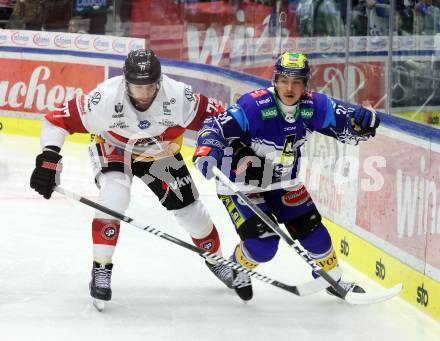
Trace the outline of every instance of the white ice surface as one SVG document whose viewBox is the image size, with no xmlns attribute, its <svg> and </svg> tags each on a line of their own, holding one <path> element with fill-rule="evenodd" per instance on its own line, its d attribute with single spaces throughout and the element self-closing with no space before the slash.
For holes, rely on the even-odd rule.
<svg viewBox="0 0 440 341">
<path fill-rule="evenodd" d="M 427 317 L 408 304 L 397 298 L 382 304 L 367 306 L 350 306 L 324 293 L 302 298 L 261 282 L 254 280 L 254 299 L 245 304 L 212 275 L 198 255 L 124 223 L 114 258 L 113 299 L 100 314 L 92 306 L 88 286 L 92 261 L 91 230 L 92 209 L 55 193 L 48 202 L 29 188 L 29 178 L 34 166 L 35 157 L 40 151 L 39 140 L 9 135 L 0 135 L 0 212 L 2 219 L 0 226 L 0 340 L 47 340 L 68 341 L 105 340 L 236 341 L 335 340 L 339 341 L 440 340 L 440 324 Z M 136 181 L 133 186 L 131 206 L 126 214 L 168 233 L 189 242 L 189 238 L 141 182 Z M 63 150 L 64 169 L 61 186 L 96 200 L 97 191 L 94 185 L 85 145 L 67 144 Z M 293 251 L 280 242 L 280 249 L 274 260 L 259 267 L 257 271 L 289 284 L 299 283 L 310 278 L 309 269 Z M 225 255 L 229 255 L 237 241 L 237 237 L 220 202 L 214 196 L 211 184 L 196 178 L 203 199 L 220 231 Z M 359 282 L 369 291 L 379 288 L 366 277 L 344 264 L 344 277 Z"/>
</svg>

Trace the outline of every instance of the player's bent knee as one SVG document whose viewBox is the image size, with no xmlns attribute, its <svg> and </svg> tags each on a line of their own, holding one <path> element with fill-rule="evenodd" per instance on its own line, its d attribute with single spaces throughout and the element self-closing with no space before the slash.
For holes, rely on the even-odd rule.
<svg viewBox="0 0 440 341">
<path fill-rule="evenodd" d="M 315 207 L 313 210 L 309 212 L 286 223 L 285 222 L 285 226 L 289 233 L 293 239 L 301 239 L 305 237 L 321 226 L 321 216 Z"/>
<path fill-rule="evenodd" d="M 200 239 L 208 235 L 212 231 L 213 227 L 213 223 L 206 209 L 200 200 L 195 200 L 190 204 L 182 208 L 178 209 L 172 211 L 176 219 L 181 226 L 194 238 Z"/>
<path fill-rule="evenodd" d="M 131 190 L 131 180 L 122 173 L 120 172 L 108 172 L 100 175 L 98 179 L 100 187 L 100 191 L 98 197 L 98 203 L 113 210 L 123 213 L 129 206 Z M 110 219 L 113 218 L 99 211 L 96 211 L 95 216 L 97 218 L 105 218 Z"/>
<path fill-rule="evenodd" d="M 246 239 L 243 244 L 247 252 L 252 259 L 258 263 L 262 263 L 270 261 L 275 255 L 278 249 L 279 237 L 267 237 L 269 238 L 260 239 L 256 238 Z"/>
</svg>

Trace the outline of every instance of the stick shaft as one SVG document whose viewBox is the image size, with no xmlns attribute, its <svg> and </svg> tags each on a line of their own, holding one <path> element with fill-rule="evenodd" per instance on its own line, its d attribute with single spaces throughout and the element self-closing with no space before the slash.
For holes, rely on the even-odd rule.
<svg viewBox="0 0 440 341">
<path fill-rule="evenodd" d="M 313 270 L 323 278 L 344 298 L 348 292 L 338 284 L 330 275 L 317 265 L 315 261 L 303 247 L 296 241 L 292 239 L 264 212 L 243 193 L 239 189 L 227 176 L 216 167 L 213 167 L 213 174 L 226 186 L 230 189 L 258 216 L 267 225 L 287 243 L 290 247 L 294 249 L 297 254 L 311 266 Z"/>
</svg>

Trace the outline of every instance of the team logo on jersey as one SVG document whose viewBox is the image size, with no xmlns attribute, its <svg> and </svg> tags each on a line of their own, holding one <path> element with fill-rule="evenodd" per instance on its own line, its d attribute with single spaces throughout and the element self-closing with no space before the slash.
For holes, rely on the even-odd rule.
<svg viewBox="0 0 440 341">
<path fill-rule="evenodd" d="M 114 109 L 115 107 L 115 112 L 117 113 L 121 113 L 123 109 L 123 107 L 122 103 L 118 102 L 115 106 Z"/>
<path fill-rule="evenodd" d="M 294 146 L 296 138 L 296 134 L 291 134 L 286 136 L 282 155 L 285 156 L 293 156 L 295 150 Z"/>
<path fill-rule="evenodd" d="M 270 103 L 271 101 L 272 103 L 272 101 L 271 97 L 269 97 L 263 100 L 260 100 L 256 101 L 257 106 L 258 106 Z"/>
<path fill-rule="evenodd" d="M 99 92 L 95 92 L 95 94 L 94 92 L 90 99 L 90 103 L 94 104 L 92 105 L 96 105 L 100 102 L 101 98 L 101 94 Z"/>
<path fill-rule="evenodd" d="M 127 123 L 124 121 L 120 121 L 116 122 L 109 126 L 110 129 L 125 129 L 129 127 Z"/>
<path fill-rule="evenodd" d="M 139 128 L 142 129 L 148 129 L 146 128 L 150 127 L 151 124 L 152 123 L 147 120 L 142 120 L 144 121 L 140 121 L 138 125 Z"/>
<path fill-rule="evenodd" d="M 282 164 L 286 164 L 292 162 L 292 164 L 295 160 L 296 156 L 295 142 L 296 138 L 296 134 L 291 134 L 286 136 L 282 154 L 281 157 L 281 162 Z"/>
<path fill-rule="evenodd" d="M 262 119 L 264 120 L 268 119 L 272 119 L 276 117 L 277 115 L 277 111 L 276 107 L 271 107 L 261 110 L 262 115 Z"/>
<path fill-rule="evenodd" d="M 311 119 L 312 115 L 313 117 L 314 112 L 313 108 L 301 108 L 300 111 L 300 116 L 304 119 L 306 120 Z"/>
<path fill-rule="evenodd" d="M 163 118 L 162 121 L 159 122 L 160 125 L 163 125 L 167 127 L 171 127 L 176 126 L 175 122 L 171 120 L 169 120 L 165 118 Z"/>
<path fill-rule="evenodd" d="M 286 126 L 288 127 L 284 127 L 283 130 L 284 132 L 293 131 L 291 130 L 296 130 L 296 126 Z"/>
<path fill-rule="evenodd" d="M 297 112 L 293 113 L 290 113 L 285 115 L 284 118 L 286 122 L 290 123 L 294 123 L 296 121 L 297 113 Z"/>
<path fill-rule="evenodd" d="M 185 87 L 185 96 L 187 100 L 191 102 L 191 101 L 195 101 L 194 95 L 192 89 L 189 87 Z"/>
<path fill-rule="evenodd" d="M 164 101 L 163 103 L 162 101 L 163 107 L 163 114 L 166 115 L 171 115 L 171 111 L 169 107 L 171 104 L 172 103 L 168 101 Z"/>
</svg>

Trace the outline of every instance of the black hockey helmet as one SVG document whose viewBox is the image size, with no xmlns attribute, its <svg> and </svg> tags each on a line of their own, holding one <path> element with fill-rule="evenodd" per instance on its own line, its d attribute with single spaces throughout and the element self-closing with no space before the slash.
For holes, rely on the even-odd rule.
<svg viewBox="0 0 440 341">
<path fill-rule="evenodd" d="M 139 49 L 137 50 L 130 51 L 125 61 L 123 69 L 124 76 L 127 83 L 138 85 L 146 85 L 155 83 L 159 81 L 161 77 L 161 66 L 160 62 L 152 50 L 148 49 Z"/>
</svg>

